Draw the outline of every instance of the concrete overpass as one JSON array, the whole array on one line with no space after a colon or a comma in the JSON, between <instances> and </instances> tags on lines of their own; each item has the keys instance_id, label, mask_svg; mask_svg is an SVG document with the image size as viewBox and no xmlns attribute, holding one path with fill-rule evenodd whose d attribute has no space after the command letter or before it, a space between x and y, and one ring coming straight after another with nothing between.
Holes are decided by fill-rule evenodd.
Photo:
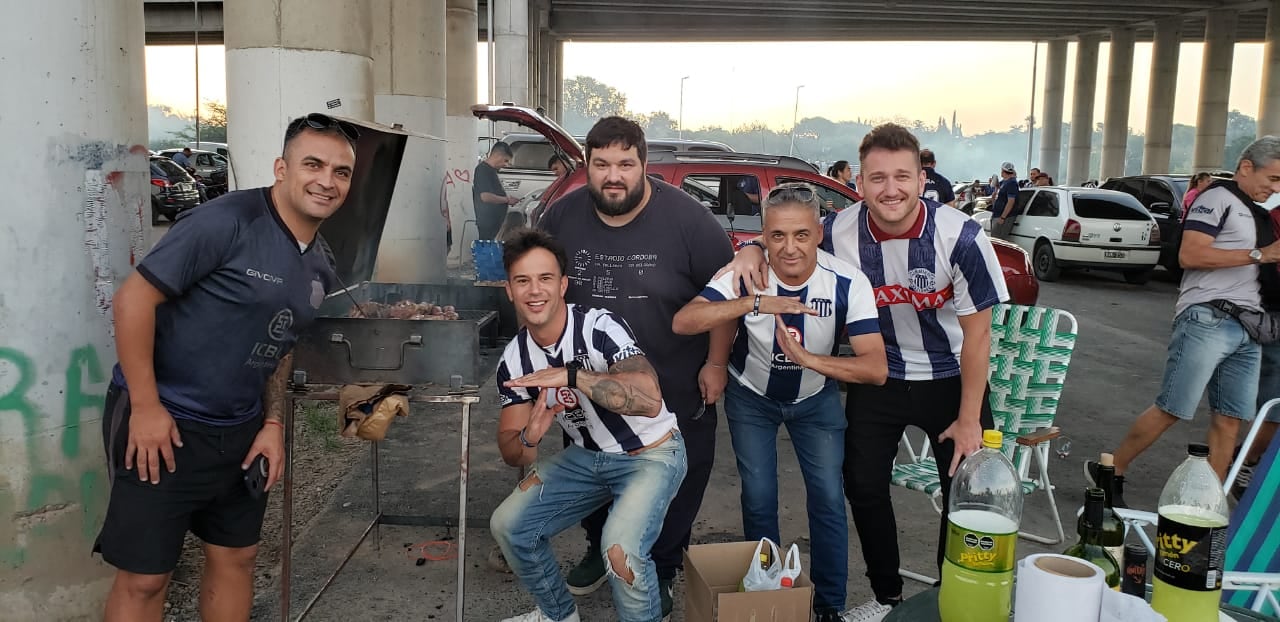
<instances>
[{"instance_id":1,"label":"concrete overpass","mask_svg":"<svg viewBox=\"0 0 1280 622\"><path fill-rule=\"evenodd\" d=\"M1208 13L1230 9L1239 15L1233 37L1238 42L1258 42L1264 39L1267 2L1260 0L1134 0L1122 3L1104 0L889 0L849 2L845 0L551 0L540 4L536 0L528 4L547 12L548 30L558 39L581 41L726 41L817 40L1035 41L1104 33L1119 27L1133 28L1138 42L1154 39L1156 21L1174 18L1182 20L1181 36L1188 41L1203 41ZM191 43L195 30L203 43L222 43L222 0L146 0L147 44ZM486 40L490 0L478 0L479 40Z\"/></svg>"}]
</instances>

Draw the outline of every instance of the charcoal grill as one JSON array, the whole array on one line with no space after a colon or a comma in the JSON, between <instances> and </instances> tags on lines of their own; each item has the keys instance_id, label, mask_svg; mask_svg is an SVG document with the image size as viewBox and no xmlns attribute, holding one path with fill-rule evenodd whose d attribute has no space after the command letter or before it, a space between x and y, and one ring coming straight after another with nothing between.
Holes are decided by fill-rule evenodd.
<instances>
[{"instance_id":1,"label":"charcoal grill","mask_svg":"<svg viewBox=\"0 0 1280 622\"><path fill-rule=\"evenodd\" d=\"M480 334L487 329L496 329L497 311L458 309L458 320L413 320L347 317L349 310L358 303L372 302L393 303L406 299L418 302L441 302L431 298L429 286L366 282L330 295L320 309L320 315L306 332L300 336L294 351L294 371L305 372L306 384L339 385L358 383L449 384L452 376L460 376L463 384L480 385L484 376L480 351Z\"/></svg>"}]
</instances>

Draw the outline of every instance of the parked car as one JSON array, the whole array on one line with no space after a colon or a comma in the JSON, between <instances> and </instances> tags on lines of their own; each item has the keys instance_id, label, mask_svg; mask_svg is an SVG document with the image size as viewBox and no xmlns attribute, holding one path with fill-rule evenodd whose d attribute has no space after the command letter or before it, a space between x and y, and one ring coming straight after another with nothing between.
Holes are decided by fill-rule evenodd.
<instances>
[{"instance_id":1,"label":"parked car","mask_svg":"<svg viewBox=\"0 0 1280 622\"><path fill-rule=\"evenodd\" d=\"M548 163L557 150L541 133L508 133L500 140L512 148L513 155L511 165L498 172L506 192L524 198L548 186L554 179L554 174L548 169ZM646 141L649 151L702 151L731 152L732 148L722 143L711 141L672 139L651 139ZM581 145L585 140L585 136L575 136L574 141ZM559 154L572 163L564 153Z\"/></svg>"},{"instance_id":2,"label":"parked car","mask_svg":"<svg viewBox=\"0 0 1280 622\"><path fill-rule=\"evenodd\" d=\"M1041 187L1020 189L1014 206L1019 212L1010 235L1012 241L1031 254L1036 278L1046 281L1057 281L1062 269L1087 268L1121 272L1128 283L1145 284L1159 260L1161 232L1155 218L1133 197L1122 192L1079 187ZM989 232L991 211L984 210L973 215Z\"/></svg>"},{"instance_id":3,"label":"parked car","mask_svg":"<svg viewBox=\"0 0 1280 622\"><path fill-rule=\"evenodd\" d=\"M811 164L799 159L786 156L730 152L650 150L647 160L647 171L650 176L681 188L709 209L737 245L761 234L759 208L743 192L738 183L754 181L763 197L776 185L791 182L808 183L816 189L825 210L842 210L859 200L853 189L823 175ZM585 151L575 139L534 110L524 107L477 105L471 109L478 118L519 124L538 132L574 163L575 170L548 186L539 199L528 203L529 222L535 224L543 211L561 197L586 184ZM1038 295L1038 287L1028 254L1016 245L997 243L996 248L1013 301L1019 304L1034 304Z\"/></svg>"},{"instance_id":4,"label":"parked car","mask_svg":"<svg viewBox=\"0 0 1280 622\"><path fill-rule=\"evenodd\" d=\"M159 224L162 217L172 221L183 211L193 208L201 202L201 198L196 181L185 169L167 157L161 156L150 156L152 224Z\"/></svg>"},{"instance_id":5,"label":"parked car","mask_svg":"<svg viewBox=\"0 0 1280 622\"><path fill-rule=\"evenodd\" d=\"M197 150L193 149L190 161L195 173L203 177L209 177L218 169L226 170L229 165L228 159L220 154L211 151ZM158 151L159 154L172 159L176 154L181 153L183 149L174 148Z\"/></svg>"},{"instance_id":6,"label":"parked car","mask_svg":"<svg viewBox=\"0 0 1280 622\"><path fill-rule=\"evenodd\" d=\"M1138 175L1132 176L1111 178L1101 185L1103 189L1122 192L1136 198L1153 217L1159 226L1161 237L1161 250L1159 264L1175 275L1181 274L1178 256L1182 225L1182 217L1185 210L1182 200L1187 191L1190 179L1190 175Z\"/></svg>"}]
</instances>

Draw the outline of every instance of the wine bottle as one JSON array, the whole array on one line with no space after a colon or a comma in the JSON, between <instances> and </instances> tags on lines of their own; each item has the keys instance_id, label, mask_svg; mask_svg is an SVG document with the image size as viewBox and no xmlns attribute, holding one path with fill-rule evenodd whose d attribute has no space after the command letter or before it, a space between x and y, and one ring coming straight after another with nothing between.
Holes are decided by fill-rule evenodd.
<instances>
[{"instance_id":1,"label":"wine bottle","mask_svg":"<svg viewBox=\"0 0 1280 622\"><path fill-rule=\"evenodd\" d=\"M1102 527L1102 543L1116 560L1122 560L1124 556L1125 528L1123 521L1115 511L1113 503L1115 468L1112 453L1102 453L1100 457L1096 479L1096 485L1104 492L1104 503ZM1081 514L1077 527L1078 533L1084 518Z\"/></svg>"},{"instance_id":2,"label":"wine bottle","mask_svg":"<svg viewBox=\"0 0 1280 622\"><path fill-rule=\"evenodd\" d=\"M1120 573L1118 561L1103 545L1102 541L1105 493L1101 488L1088 488L1085 494L1086 500L1082 520L1078 526L1079 541L1062 553L1067 556L1079 558L1098 566L1104 571L1107 585L1113 589L1119 589L1120 581Z\"/></svg>"}]
</instances>

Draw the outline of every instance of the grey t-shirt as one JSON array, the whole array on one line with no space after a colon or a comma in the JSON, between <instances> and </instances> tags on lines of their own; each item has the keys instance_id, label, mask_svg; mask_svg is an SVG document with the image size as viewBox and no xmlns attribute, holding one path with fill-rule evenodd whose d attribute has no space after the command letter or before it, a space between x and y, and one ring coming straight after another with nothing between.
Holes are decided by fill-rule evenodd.
<instances>
[{"instance_id":1,"label":"grey t-shirt","mask_svg":"<svg viewBox=\"0 0 1280 622\"><path fill-rule=\"evenodd\" d=\"M1256 227L1251 210L1226 187L1211 187L1198 195L1188 211L1183 230L1202 232L1213 237L1212 248L1235 250L1256 248ZM1175 317L1190 306L1220 299L1251 309L1260 310L1261 304L1257 265L1250 264L1242 266L1204 270L1190 269L1184 271L1178 300L1175 306Z\"/></svg>"}]
</instances>

